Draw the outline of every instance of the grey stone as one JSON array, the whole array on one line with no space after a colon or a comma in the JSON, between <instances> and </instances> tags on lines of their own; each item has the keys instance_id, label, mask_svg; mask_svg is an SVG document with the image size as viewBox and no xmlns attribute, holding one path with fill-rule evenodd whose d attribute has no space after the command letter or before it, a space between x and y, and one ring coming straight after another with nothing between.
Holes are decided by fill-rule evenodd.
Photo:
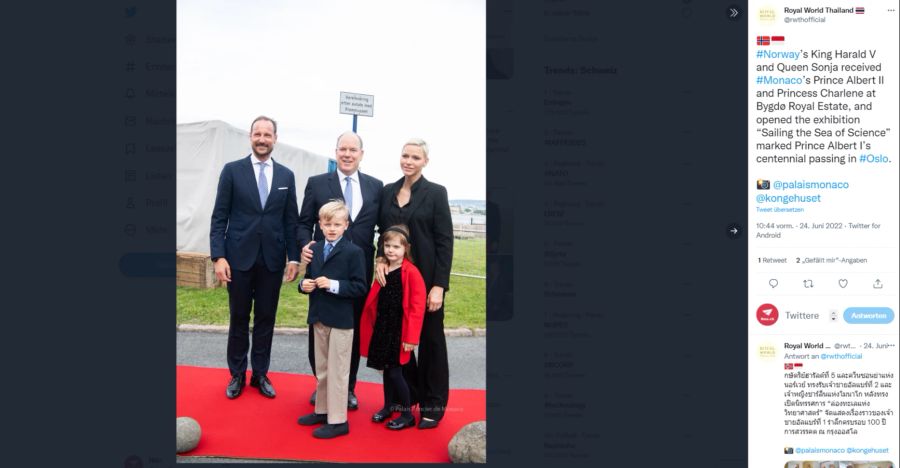
<instances>
[{"instance_id":1,"label":"grey stone","mask_svg":"<svg viewBox=\"0 0 900 468\"><path fill-rule=\"evenodd\" d=\"M486 463L486 421L476 421L465 426L458 431L449 442L448 446L448 450L450 458L453 463Z\"/></svg>"},{"instance_id":2,"label":"grey stone","mask_svg":"<svg viewBox=\"0 0 900 468\"><path fill-rule=\"evenodd\" d=\"M190 451L197 447L201 436L201 429L199 423L191 417L178 417L176 420L176 453L182 453Z\"/></svg>"}]
</instances>

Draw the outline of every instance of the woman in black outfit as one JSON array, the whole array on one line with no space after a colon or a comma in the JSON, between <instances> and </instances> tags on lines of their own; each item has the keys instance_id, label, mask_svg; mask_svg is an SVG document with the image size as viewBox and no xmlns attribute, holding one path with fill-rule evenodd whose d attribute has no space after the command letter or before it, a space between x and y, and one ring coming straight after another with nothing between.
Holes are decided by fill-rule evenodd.
<instances>
[{"instance_id":1,"label":"woman in black outfit","mask_svg":"<svg viewBox=\"0 0 900 468\"><path fill-rule=\"evenodd\" d=\"M425 141L411 138L403 147L400 164L404 177L395 182L385 186L382 193L379 226L390 226L401 224L408 226L412 248L413 261L421 273L426 287L426 308L417 357L413 355L404 370L412 391L414 401L418 401L421 418L418 427L424 429L436 427L444 414L449 394L449 368L443 323L444 313L444 294L448 291L453 247L453 228L446 188L425 179L422 175L422 169L428 164L428 147ZM376 269L376 280L383 285L387 266L380 251Z\"/></svg>"}]
</instances>

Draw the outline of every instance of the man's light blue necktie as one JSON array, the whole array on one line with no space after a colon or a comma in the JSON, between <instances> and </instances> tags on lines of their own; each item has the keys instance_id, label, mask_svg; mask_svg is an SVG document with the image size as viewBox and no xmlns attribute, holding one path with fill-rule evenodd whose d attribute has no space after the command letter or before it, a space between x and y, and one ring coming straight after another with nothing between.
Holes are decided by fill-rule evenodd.
<instances>
[{"instance_id":1,"label":"man's light blue necktie","mask_svg":"<svg viewBox=\"0 0 900 468\"><path fill-rule=\"evenodd\" d=\"M268 187L267 178L265 174L265 168L267 167L267 163L262 162L258 163L260 168L258 182L259 198L260 196L261 205L264 209L266 203L268 192Z\"/></svg>"},{"instance_id":2,"label":"man's light blue necktie","mask_svg":"<svg viewBox=\"0 0 900 468\"><path fill-rule=\"evenodd\" d=\"M353 212L352 205L353 195L352 180L348 175L345 179L346 183L343 194L344 202L347 207L348 211L348 217L352 218Z\"/></svg>"}]
</instances>

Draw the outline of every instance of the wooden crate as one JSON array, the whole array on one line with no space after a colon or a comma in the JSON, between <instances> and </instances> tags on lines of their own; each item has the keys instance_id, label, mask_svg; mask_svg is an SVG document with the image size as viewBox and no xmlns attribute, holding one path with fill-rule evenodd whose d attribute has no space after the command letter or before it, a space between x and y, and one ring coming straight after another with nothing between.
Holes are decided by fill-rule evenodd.
<instances>
[{"instance_id":1,"label":"wooden crate","mask_svg":"<svg viewBox=\"0 0 900 468\"><path fill-rule=\"evenodd\" d=\"M219 283L215 276L213 265L208 254L189 252L177 252L176 269L176 284L179 286L186 286L206 289L218 287Z\"/></svg>"},{"instance_id":2,"label":"wooden crate","mask_svg":"<svg viewBox=\"0 0 900 468\"><path fill-rule=\"evenodd\" d=\"M201 253L187 252L177 252L176 271L176 282L177 286L186 286L206 289L219 287L224 285L215 278L214 266L209 255ZM302 279L306 269L306 265L300 265L298 277Z\"/></svg>"}]
</instances>

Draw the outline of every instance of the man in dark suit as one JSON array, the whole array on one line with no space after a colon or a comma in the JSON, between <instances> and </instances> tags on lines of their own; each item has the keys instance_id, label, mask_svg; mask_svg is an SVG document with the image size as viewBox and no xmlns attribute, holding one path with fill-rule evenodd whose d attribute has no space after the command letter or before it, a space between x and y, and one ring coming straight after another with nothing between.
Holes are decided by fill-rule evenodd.
<instances>
[{"instance_id":1,"label":"man in dark suit","mask_svg":"<svg viewBox=\"0 0 900 468\"><path fill-rule=\"evenodd\" d=\"M363 250L365 262L365 280L367 288L371 283L373 273L374 253L374 231L379 218L380 200L383 184L379 179L361 173L358 169L364 154L362 139L354 132L346 132L338 137L335 153L338 171L310 177L307 182L302 203L297 234L297 239L302 249L301 255L304 263L309 263L312 258L311 244L323 240L323 234L317 226L319 209L331 200L340 199L344 201L350 211L350 225L344 237ZM358 401L354 392L360 359L359 344L359 324L365 300L365 294L354 303L354 333L349 383L348 408L358 409ZM315 346L315 335L309 332L309 360L314 376L316 371L314 350ZM314 404L316 395L314 392L309 403Z\"/></svg>"},{"instance_id":2,"label":"man in dark suit","mask_svg":"<svg viewBox=\"0 0 900 468\"><path fill-rule=\"evenodd\" d=\"M249 343L249 321L252 308L254 317L252 348L250 358L252 367L251 386L257 387L262 395L274 399L275 391L267 376L270 360L272 339L282 279L294 281L299 269L299 251L296 241L297 217L297 202L294 174L290 169L274 161L271 156L277 137L277 122L261 115L251 125L250 139L252 154L242 159L226 164L221 172L211 222L210 236L211 256L217 278L226 283L229 295L230 321L227 349L227 361L232 377L226 389L226 396L231 399L239 397L245 384ZM290 261L285 272L285 257Z\"/></svg>"}]
</instances>

